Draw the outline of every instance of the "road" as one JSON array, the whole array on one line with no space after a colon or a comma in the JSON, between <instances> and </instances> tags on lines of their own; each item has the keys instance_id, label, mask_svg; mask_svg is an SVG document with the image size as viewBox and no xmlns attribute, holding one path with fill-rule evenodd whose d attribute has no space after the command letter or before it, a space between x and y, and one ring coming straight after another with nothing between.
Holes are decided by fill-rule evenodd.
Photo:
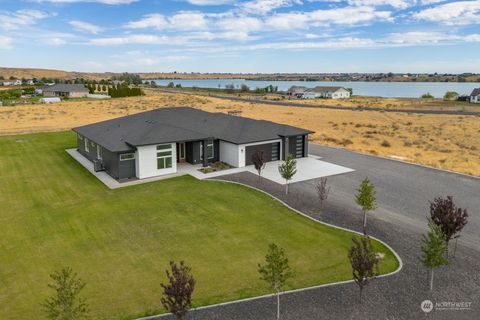
<instances>
[{"instance_id":1,"label":"road","mask_svg":"<svg viewBox=\"0 0 480 320\"><path fill-rule=\"evenodd\" d=\"M480 179L463 175L405 163L393 160L351 152L344 149L309 144L309 153L320 156L325 161L355 169L353 173L331 177L328 181L331 188L332 199L336 202L341 202L344 207L350 211L358 211L353 195L364 177L368 177L376 187L378 199L378 209L371 214L373 218L400 223L411 228L415 228L421 230L426 229L426 217L429 213L429 201L433 201L435 197L451 195L458 206L467 209L469 214L468 223L462 233L460 240L466 245L480 249ZM314 189L314 182L310 181L297 186L304 189Z\"/></svg>"},{"instance_id":2,"label":"road","mask_svg":"<svg viewBox=\"0 0 480 320\"><path fill-rule=\"evenodd\" d=\"M287 101L275 101L260 99L244 98L232 95L222 95L207 93L162 89L155 89L164 93L183 94L217 98L235 101L253 103L270 105L294 107L309 108L318 108L338 110L363 111L375 111L401 113L433 114L434 115L450 115L473 116L480 116L480 112L474 111L437 110L433 109L410 109L388 108L390 109L372 107L366 108L335 106L316 104L306 104Z\"/></svg>"}]
</instances>

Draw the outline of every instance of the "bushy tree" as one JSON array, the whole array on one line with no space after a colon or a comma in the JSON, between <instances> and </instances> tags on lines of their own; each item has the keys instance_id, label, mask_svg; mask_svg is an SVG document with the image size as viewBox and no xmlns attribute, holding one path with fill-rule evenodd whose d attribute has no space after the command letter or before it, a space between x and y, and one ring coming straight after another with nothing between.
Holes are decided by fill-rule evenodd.
<instances>
[{"instance_id":1,"label":"bushy tree","mask_svg":"<svg viewBox=\"0 0 480 320\"><path fill-rule=\"evenodd\" d=\"M245 84L242 84L240 88L240 91L246 93L244 92L248 92L250 91L249 87Z\"/></svg>"},{"instance_id":2,"label":"bushy tree","mask_svg":"<svg viewBox=\"0 0 480 320\"><path fill-rule=\"evenodd\" d=\"M426 93L422 95L421 98L424 99L432 99L434 98L433 95L430 94L430 93Z\"/></svg>"},{"instance_id":3,"label":"bushy tree","mask_svg":"<svg viewBox=\"0 0 480 320\"><path fill-rule=\"evenodd\" d=\"M447 91L444 96L444 100L457 100L459 96L459 94L457 92L453 91Z\"/></svg>"},{"instance_id":4,"label":"bushy tree","mask_svg":"<svg viewBox=\"0 0 480 320\"><path fill-rule=\"evenodd\" d=\"M448 264L448 261L445 256L447 252L447 244L445 240L445 236L442 231L440 226L436 224L431 220L429 220L429 232L425 235L422 236L421 256L420 259L423 264L426 268L430 269L430 290L433 290L434 268L444 265Z\"/></svg>"},{"instance_id":5,"label":"bushy tree","mask_svg":"<svg viewBox=\"0 0 480 320\"><path fill-rule=\"evenodd\" d=\"M463 229L467 223L468 214L466 209L463 209L456 206L451 196L447 196L446 198L439 197L434 199L434 201L430 203L430 217L432 221L440 227L442 231L445 236L445 240L447 245L447 257L448 255L448 247L450 239L458 239L460 233Z\"/></svg>"},{"instance_id":6,"label":"bushy tree","mask_svg":"<svg viewBox=\"0 0 480 320\"><path fill-rule=\"evenodd\" d=\"M293 272L290 267L288 259L285 254L284 250L273 243L269 245L268 251L265 258L265 264L258 264L258 272L261 274L260 279L266 281L274 292L276 293L277 301L277 319L281 318L280 317L280 292L282 292L287 280L293 277Z\"/></svg>"},{"instance_id":7,"label":"bushy tree","mask_svg":"<svg viewBox=\"0 0 480 320\"><path fill-rule=\"evenodd\" d=\"M162 282L161 286L164 290L161 302L165 309L174 314L176 318L180 320L184 318L191 307L192 303L192 296L195 286L195 280L191 272L191 268L186 265L182 260L179 265L172 261L170 263L170 271L166 269L166 275L169 283L163 284Z\"/></svg>"},{"instance_id":8,"label":"bushy tree","mask_svg":"<svg viewBox=\"0 0 480 320\"><path fill-rule=\"evenodd\" d=\"M49 298L43 304L48 319L55 320L75 320L88 318L88 306L85 299L78 297L85 286L85 282L78 278L76 273L74 273L72 269L67 267L53 273L50 276L54 283L47 285L56 292Z\"/></svg>"},{"instance_id":9,"label":"bushy tree","mask_svg":"<svg viewBox=\"0 0 480 320\"><path fill-rule=\"evenodd\" d=\"M352 272L353 278L355 282L359 287L360 291L360 299L362 296L362 292L364 288L370 281L373 278L378 274L378 268L379 260L377 256L372 247L370 239L368 236L364 235L360 240L356 237L352 237L353 244L349 252L348 257L352 268Z\"/></svg>"},{"instance_id":10,"label":"bushy tree","mask_svg":"<svg viewBox=\"0 0 480 320\"><path fill-rule=\"evenodd\" d=\"M174 88L175 86L174 82L169 82L167 86L169 88Z\"/></svg>"},{"instance_id":11,"label":"bushy tree","mask_svg":"<svg viewBox=\"0 0 480 320\"><path fill-rule=\"evenodd\" d=\"M279 165L279 172L282 177L286 181L285 188L285 193L288 194L288 186L289 180L291 180L296 173L297 172L296 165L296 161L293 155L292 154L288 154L287 158L283 163Z\"/></svg>"},{"instance_id":12,"label":"bushy tree","mask_svg":"<svg viewBox=\"0 0 480 320\"><path fill-rule=\"evenodd\" d=\"M356 203L362 208L363 216L363 233L366 234L366 229L367 213L370 211L375 210L377 206L376 201L376 191L374 186L369 180L367 176L362 182L358 190L356 197Z\"/></svg>"}]
</instances>

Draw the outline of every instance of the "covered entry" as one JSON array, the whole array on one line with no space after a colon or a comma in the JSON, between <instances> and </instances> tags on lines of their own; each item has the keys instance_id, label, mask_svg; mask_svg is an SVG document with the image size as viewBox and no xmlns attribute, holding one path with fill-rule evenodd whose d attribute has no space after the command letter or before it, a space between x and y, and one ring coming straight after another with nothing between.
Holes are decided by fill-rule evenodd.
<instances>
[{"instance_id":1,"label":"covered entry","mask_svg":"<svg viewBox=\"0 0 480 320\"><path fill-rule=\"evenodd\" d=\"M252 156L258 151L262 151L267 162L280 160L280 142L275 142L271 143L268 143L256 145L247 146L245 150L245 165L253 165Z\"/></svg>"}]
</instances>

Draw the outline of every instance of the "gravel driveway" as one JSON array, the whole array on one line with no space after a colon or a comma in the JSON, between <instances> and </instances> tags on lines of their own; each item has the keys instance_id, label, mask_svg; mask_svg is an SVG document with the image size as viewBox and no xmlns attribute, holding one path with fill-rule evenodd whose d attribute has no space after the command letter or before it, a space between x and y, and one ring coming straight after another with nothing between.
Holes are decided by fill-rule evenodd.
<instances>
[{"instance_id":1,"label":"gravel driveway","mask_svg":"<svg viewBox=\"0 0 480 320\"><path fill-rule=\"evenodd\" d=\"M377 186L380 208L369 218L367 228L370 234L388 243L402 258L405 267L397 274L372 281L364 291L364 300L360 302L357 285L350 283L282 295L282 319L464 319L480 319L480 248L477 244L478 236L478 191L480 180L378 158L360 155L346 151L330 148L311 146L309 152L322 155L323 160L353 168L356 173L330 177L329 182L332 188L330 197L320 212L313 180L291 184L289 197L284 195L284 187L265 179L260 180L254 174L247 172L220 177L225 180L239 182L257 187L281 199L293 207L319 220L361 232L362 216L353 201L355 190L361 179L367 174ZM428 273L418 260L421 235L425 231L428 202L434 195L446 195L443 191L453 190L455 198L465 202L470 210L472 225L468 230L468 234L458 246L456 256L449 265L436 269L434 292L428 292ZM275 300L271 297L197 310L190 313L187 319L275 319ZM421 302L428 299L434 303L470 303L469 310L435 309L429 313L424 313L420 307Z\"/></svg>"}]
</instances>

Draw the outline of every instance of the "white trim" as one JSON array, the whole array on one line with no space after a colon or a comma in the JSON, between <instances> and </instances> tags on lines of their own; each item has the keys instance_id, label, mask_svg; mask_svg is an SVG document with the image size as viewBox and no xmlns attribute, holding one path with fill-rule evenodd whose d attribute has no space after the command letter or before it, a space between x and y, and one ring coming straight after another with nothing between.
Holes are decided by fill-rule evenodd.
<instances>
[{"instance_id":1,"label":"white trim","mask_svg":"<svg viewBox=\"0 0 480 320\"><path fill-rule=\"evenodd\" d=\"M102 151L103 151L101 146L97 144L96 147L97 155L97 159L102 160L103 160Z\"/></svg>"},{"instance_id":2,"label":"white trim","mask_svg":"<svg viewBox=\"0 0 480 320\"><path fill-rule=\"evenodd\" d=\"M239 182L230 181L218 179L208 179L207 181L230 183L239 185L256 190L269 196L291 210L300 215L317 223L352 233L364 235L360 232L337 226L317 220L290 206L278 198L265 191ZM201 310L239 303L257 300L275 296L275 293L236 300L194 308L191 311ZM352 279L313 286L280 292L280 295L284 295L293 293L306 291L321 288L352 283L355 281ZM385 242L373 236L368 236L371 238L381 243L392 252L399 263L399 267L395 270L389 273L377 276L376 278L381 278L397 274L403 267L403 262L399 255ZM172 315L169 313L162 314L145 317L135 319L137 320L147 320L160 317L166 317Z\"/></svg>"},{"instance_id":3,"label":"white trim","mask_svg":"<svg viewBox=\"0 0 480 320\"><path fill-rule=\"evenodd\" d=\"M119 161L128 161L133 160L137 157L135 157L135 153L133 152L129 152L131 153L126 153L120 154L119 159ZM122 159L122 156L128 156L130 155L132 156L126 159Z\"/></svg>"},{"instance_id":4,"label":"white trim","mask_svg":"<svg viewBox=\"0 0 480 320\"><path fill-rule=\"evenodd\" d=\"M84 142L84 147L86 152L90 152L89 147L89 139L85 137Z\"/></svg>"}]
</instances>

